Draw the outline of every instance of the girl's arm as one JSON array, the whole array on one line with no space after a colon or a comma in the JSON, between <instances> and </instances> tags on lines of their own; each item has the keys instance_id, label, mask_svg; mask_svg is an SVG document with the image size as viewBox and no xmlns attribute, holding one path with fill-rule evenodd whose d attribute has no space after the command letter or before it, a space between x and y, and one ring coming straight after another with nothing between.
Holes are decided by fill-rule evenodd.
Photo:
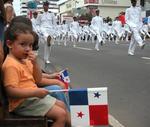
<instances>
[{"instance_id":1,"label":"girl's arm","mask_svg":"<svg viewBox=\"0 0 150 127\"><path fill-rule=\"evenodd\" d=\"M52 79L46 78L42 78L41 82L37 85L39 86L43 86L54 85L58 85L62 87L63 88L65 88L65 84L57 79Z\"/></svg>"},{"instance_id":2,"label":"girl's arm","mask_svg":"<svg viewBox=\"0 0 150 127\"><path fill-rule=\"evenodd\" d=\"M50 78L51 79L60 77L60 72L56 72L51 74L43 73L42 74L42 78Z\"/></svg>"},{"instance_id":3,"label":"girl's arm","mask_svg":"<svg viewBox=\"0 0 150 127\"><path fill-rule=\"evenodd\" d=\"M10 86L6 86L8 87L5 87L8 97L9 96L13 98L22 98L37 97L42 98L46 96L48 93L48 91L46 89L42 88L31 89L29 88L18 88Z\"/></svg>"},{"instance_id":4,"label":"girl's arm","mask_svg":"<svg viewBox=\"0 0 150 127\"><path fill-rule=\"evenodd\" d=\"M42 72L37 62L36 61L33 65L33 76L35 80L36 84L37 83L41 82L42 78Z\"/></svg>"},{"instance_id":5,"label":"girl's arm","mask_svg":"<svg viewBox=\"0 0 150 127\"><path fill-rule=\"evenodd\" d=\"M42 72L37 62L36 56L32 50L29 54L28 59L31 60L31 61L33 65L33 76L35 80L36 83L39 83L41 81L42 77Z\"/></svg>"}]
</instances>

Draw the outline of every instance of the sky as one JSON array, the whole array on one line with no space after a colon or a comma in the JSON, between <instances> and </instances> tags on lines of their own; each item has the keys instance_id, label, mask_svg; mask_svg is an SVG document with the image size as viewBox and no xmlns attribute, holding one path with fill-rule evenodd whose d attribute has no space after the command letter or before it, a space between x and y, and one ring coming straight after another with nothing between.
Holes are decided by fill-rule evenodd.
<instances>
[{"instance_id":1,"label":"sky","mask_svg":"<svg viewBox=\"0 0 150 127\"><path fill-rule=\"evenodd\" d=\"M20 15L20 0L14 0L13 5L16 15Z\"/></svg>"}]
</instances>

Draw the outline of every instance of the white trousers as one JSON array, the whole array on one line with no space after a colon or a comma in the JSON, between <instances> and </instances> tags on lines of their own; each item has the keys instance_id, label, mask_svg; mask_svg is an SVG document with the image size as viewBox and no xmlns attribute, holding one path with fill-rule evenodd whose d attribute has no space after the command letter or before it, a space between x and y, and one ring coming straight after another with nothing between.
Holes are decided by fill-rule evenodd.
<instances>
[{"instance_id":1,"label":"white trousers","mask_svg":"<svg viewBox=\"0 0 150 127\"><path fill-rule=\"evenodd\" d=\"M51 46L47 46L47 42L45 42L44 45L44 61L48 61L50 56L51 50Z\"/></svg>"},{"instance_id":2,"label":"white trousers","mask_svg":"<svg viewBox=\"0 0 150 127\"><path fill-rule=\"evenodd\" d=\"M129 46L128 53L133 53L133 55L137 44L140 46L144 45L143 44L143 41L141 37L138 29L136 28L131 28L132 32L130 45Z\"/></svg>"},{"instance_id":3,"label":"white trousers","mask_svg":"<svg viewBox=\"0 0 150 127\"><path fill-rule=\"evenodd\" d=\"M51 28L47 28L41 27L41 33L43 34L44 40L44 61L48 61L50 56L51 50L51 46L48 46L47 43L47 37L50 36L51 36L51 42L50 43L52 44L54 40L53 39L55 32L56 31Z\"/></svg>"}]
</instances>

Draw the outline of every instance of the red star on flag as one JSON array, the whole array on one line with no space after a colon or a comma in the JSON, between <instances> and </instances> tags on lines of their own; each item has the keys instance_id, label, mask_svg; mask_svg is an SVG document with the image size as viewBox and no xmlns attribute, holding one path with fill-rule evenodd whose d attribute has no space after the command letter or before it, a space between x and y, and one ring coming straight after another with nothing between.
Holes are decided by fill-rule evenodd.
<instances>
[{"instance_id":1,"label":"red star on flag","mask_svg":"<svg viewBox=\"0 0 150 127\"><path fill-rule=\"evenodd\" d=\"M77 112L78 116L76 116L82 118L82 117L84 114L80 111L78 114Z\"/></svg>"}]
</instances>

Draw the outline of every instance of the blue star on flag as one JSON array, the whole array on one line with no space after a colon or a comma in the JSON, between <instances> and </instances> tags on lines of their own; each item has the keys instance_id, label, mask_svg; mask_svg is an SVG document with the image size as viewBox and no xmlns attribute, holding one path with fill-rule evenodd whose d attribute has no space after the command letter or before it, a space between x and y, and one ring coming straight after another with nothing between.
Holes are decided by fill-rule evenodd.
<instances>
[{"instance_id":1,"label":"blue star on flag","mask_svg":"<svg viewBox=\"0 0 150 127\"><path fill-rule=\"evenodd\" d=\"M94 97L100 98L99 97L102 95L98 93L100 92L96 92L95 94L94 92Z\"/></svg>"}]
</instances>

